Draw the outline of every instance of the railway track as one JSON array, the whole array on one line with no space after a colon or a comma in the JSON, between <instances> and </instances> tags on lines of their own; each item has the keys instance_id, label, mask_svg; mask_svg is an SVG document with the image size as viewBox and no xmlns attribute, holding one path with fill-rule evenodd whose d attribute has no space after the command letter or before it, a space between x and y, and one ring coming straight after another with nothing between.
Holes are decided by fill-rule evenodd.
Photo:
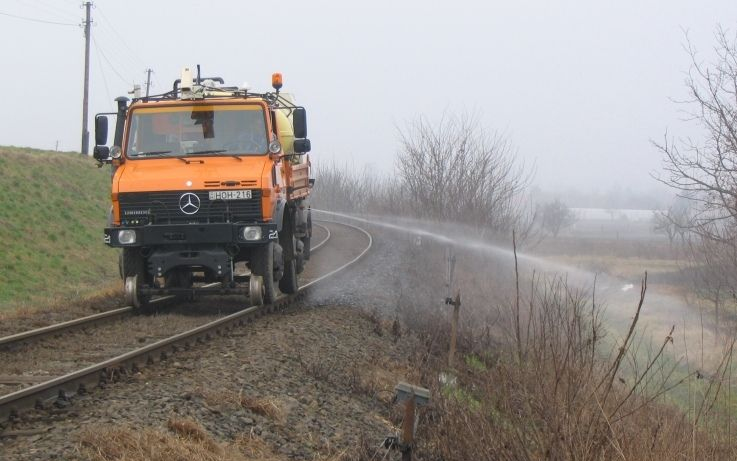
<instances>
[{"instance_id":1,"label":"railway track","mask_svg":"<svg viewBox=\"0 0 737 461\"><path fill-rule=\"evenodd\" d=\"M17 415L20 411L30 408L45 408L56 403L66 405L68 401L76 396L83 395L95 388L100 387L121 377L134 373L143 367L166 359L178 350L190 348L211 338L215 335L220 335L233 328L244 325L257 317L284 307L294 302L314 287L333 275L345 269L356 262L368 252L372 244L372 236L363 229L347 224L331 223L332 226L341 226L361 235L366 242L365 247L353 251L339 267L334 267L304 283L299 292L291 296L280 296L274 304L263 306L252 306L139 348L131 350L94 364L46 381L38 383L0 397L0 421L4 421ZM39 335L55 335L68 327L59 327L60 329L44 332ZM312 249L316 249L326 244L331 235L328 229L328 236ZM73 328L78 328L80 319L70 322L63 322ZM20 333L18 341L26 341L34 336L24 336ZM92 324L101 320L92 318Z\"/></svg>"},{"instance_id":2,"label":"railway track","mask_svg":"<svg viewBox=\"0 0 737 461\"><path fill-rule=\"evenodd\" d=\"M135 309L132 305L103 312L26 331L5 336L0 338L0 348L5 349L9 349L20 344L60 335L79 329L116 321L135 314ZM327 243L331 235L330 230L325 226L315 223L313 226L322 228L326 235L321 241L311 247L311 251L317 251ZM162 304L175 298L174 294L155 298L149 303L154 305ZM204 287L217 286L218 283L206 285Z\"/></svg>"}]
</instances>

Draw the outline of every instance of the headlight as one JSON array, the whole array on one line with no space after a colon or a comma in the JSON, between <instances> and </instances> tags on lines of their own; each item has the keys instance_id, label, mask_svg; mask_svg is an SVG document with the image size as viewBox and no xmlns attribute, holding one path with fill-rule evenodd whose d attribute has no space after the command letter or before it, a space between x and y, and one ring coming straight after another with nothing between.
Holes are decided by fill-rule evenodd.
<instances>
[{"instance_id":1,"label":"headlight","mask_svg":"<svg viewBox=\"0 0 737 461\"><path fill-rule=\"evenodd\" d=\"M120 244L127 245L136 243L136 234L135 230L125 229L127 230L118 230L118 240Z\"/></svg>"},{"instance_id":2,"label":"headlight","mask_svg":"<svg viewBox=\"0 0 737 461\"><path fill-rule=\"evenodd\" d=\"M261 240L262 234L261 227L255 226L247 226L242 229L242 235L245 240Z\"/></svg>"},{"instance_id":3,"label":"headlight","mask_svg":"<svg viewBox=\"0 0 737 461\"><path fill-rule=\"evenodd\" d=\"M270 153L275 154L279 153L281 150L281 145L279 141L278 140L274 140L269 144L268 148Z\"/></svg>"}]
</instances>

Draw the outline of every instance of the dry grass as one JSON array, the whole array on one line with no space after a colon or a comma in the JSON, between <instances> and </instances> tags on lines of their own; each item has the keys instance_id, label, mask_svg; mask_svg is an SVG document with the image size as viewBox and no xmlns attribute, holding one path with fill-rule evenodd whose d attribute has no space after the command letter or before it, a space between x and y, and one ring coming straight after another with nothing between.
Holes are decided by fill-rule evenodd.
<instances>
[{"instance_id":1,"label":"dry grass","mask_svg":"<svg viewBox=\"0 0 737 461\"><path fill-rule=\"evenodd\" d=\"M264 416L274 421L279 422L283 421L285 416L284 412L279 403L278 400L271 398L262 398L243 396L241 395L238 402L240 406L256 414Z\"/></svg>"},{"instance_id":2,"label":"dry grass","mask_svg":"<svg viewBox=\"0 0 737 461\"><path fill-rule=\"evenodd\" d=\"M84 430L81 436L79 447L80 454L93 461L177 461L181 460L224 461L270 460L276 458L268 457L249 457L239 450L241 444L227 445L218 443L198 424L191 419L171 418L167 425L170 433L161 429L145 428L144 429L127 426L97 427Z\"/></svg>"},{"instance_id":3,"label":"dry grass","mask_svg":"<svg viewBox=\"0 0 737 461\"><path fill-rule=\"evenodd\" d=\"M283 423L286 416L282 405L277 398L245 396L242 391L238 392L226 389L216 390L217 391L205 390L198 391L204 398L206 403L210 406L220 407L224 406L234 408L243 408L248 410L255 414L267 417L277 423Z\"/></svg>"},{"instance_id":4,"label":"dry grass","mask_svg":"<svg viewBox=\"0 0 737 461\"><path fill-rule=\"evenodd\" d=\"M94 312L123 306L123 298L120 281L114 281L99 287L92 293L79 297L68 297L58 296L51 298L43 305L37 303L32 305L24 306L20 302L16 308L7 310L0 310L0 322L9 322L20 321L38 318L40 313L44 316L51 316L62 315L66 312L72 310L76 312Z\"/></svg>"},{"instance_id":5,"label":"dry grass","mask_svg":"<svg viewBox=\"0 0 737 461\"><path fill-rule=\"evenodd\" d=\"M262 439L251 434L243 434L235 440L235 445L244 456L249 460L268 461L279 461L285 458L279 456L274 453L269 445Z\"/></svg>"}]
</instances>

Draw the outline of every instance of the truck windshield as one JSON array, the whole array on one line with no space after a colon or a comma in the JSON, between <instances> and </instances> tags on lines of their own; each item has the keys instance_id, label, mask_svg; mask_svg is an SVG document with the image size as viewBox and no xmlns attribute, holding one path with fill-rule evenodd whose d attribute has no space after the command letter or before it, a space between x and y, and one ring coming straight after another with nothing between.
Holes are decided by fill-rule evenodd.
<instances>
[{"instance_id":1,"label":"truck windshield","mask_svg":"<svg viewBox=\"0 0 737 461\"><path fill-rule=\"evenodd\" d=\"M129 129L126 155L130 158L175 157L194 155L258 155L267 153L268 146L264 112L260 105L204 105L193 107L160 107L134 109Z\"/></svg>"}]
</instances>

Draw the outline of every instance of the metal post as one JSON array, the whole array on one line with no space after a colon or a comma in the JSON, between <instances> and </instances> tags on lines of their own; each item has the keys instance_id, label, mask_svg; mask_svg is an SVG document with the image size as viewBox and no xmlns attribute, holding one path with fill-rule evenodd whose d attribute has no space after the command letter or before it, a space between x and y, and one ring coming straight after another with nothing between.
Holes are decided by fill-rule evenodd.
<instances>
[{"instance_id":1,"label":"metal post","mask_svg":"<svg viewBox=\"0 0 737 461\"><path fill-rule=\"evenodd\" d=\"M460 291L458 291L454 301L452 301L453 309L451 328L451 334L449 358L448 360L449 364L449 368L453 369L454 362L454 358L456 353L457 341L457 334L459 319L459 312L461 303L460 296Z\"/></svg>"},{"instance_id":2,"label":"metal post","mask_svg":"<svg viewBox=\"0 0 737 461\"><path fill-rule=\"evenodd\" d=\"M459 318L460 298L460 291L457 292L454 300L452 294L454 274L456 259L451 246L448 246L446 251L447 267L447 295L444 303L448 305L453 305L453 310L451 324L451 334L450 347L448 359L449 368L453 368L457 342L457 334Z\"/></svg>"},{"instance_id":3,"label":"metal post","mask_svg":"<svg viewBox=\"0 0 737 461\"><path fill-rule=\"evenodd\" d=\"M452 297L452 288L454 276L454 271L456 260L453 250L453 246L448 246L446 249L447 271L446 276L446 285L447 291L446 298L448 299Z\"/></svg>"},{"instance_id":4,"label":"metal post","mask_svg":"<svg viewBox=\"0 0 737 461\"><path fill-rule=\"evenodd\" d=\"M152 71L153 73L152 69L148 68L150 69L146 69L147 76L146 89L146 98L148 98L150 93L151 75Z\"/></svg>"},{"instance_id":5,"label":"metal post","mask_svg":"<svg viewBox=\"0 0 737 461\"><path fill-rule=\"evenodd\" d=\"M84 79L83 102L82 129L81 154L87 157L88 153L88 142L89 138L88 125L88 110L89 88L90 49L91 31L91 9L92 3L88 1L84 3L86 11L86 17L84 25L85 43L85 60Z\"/></svg>"}]
</instances>

